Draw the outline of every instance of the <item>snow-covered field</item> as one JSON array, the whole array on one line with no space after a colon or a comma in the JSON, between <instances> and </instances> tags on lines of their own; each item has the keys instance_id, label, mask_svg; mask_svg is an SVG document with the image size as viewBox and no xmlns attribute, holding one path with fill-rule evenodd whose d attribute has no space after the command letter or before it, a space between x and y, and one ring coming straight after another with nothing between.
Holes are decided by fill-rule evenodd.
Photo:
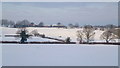
<instances>
[{"instance_id":1,"label":"snow-covered field","mask_svg":"<svg viewBox=\"0 0 120 68\"><path fill-rule=\"evenodd\" d=\"M96 45L78 44L2 44L2 62L3 66L117 66L118 64L118 46L116 45ZM76 41L76 31L82 29L65 29L59 28L61 29L55 28L35 28L29 27L31 28L27 28L30 32L35 29L37 29L40 34L44 34L47 36L49 36L55 38L59 38L64 39L68 37L69 37L73 40L71 41ZM17 33L15 32L19 29L14 28L10 28L0 27L2 30L2 36L0 39L4 40L5 41L19 41L20 39L6 37L3 36L6 35L10 34L12 35ZM54 40L46 39L34 37L31 38L27 40L30 41L56 41ZM98 30L94 31L96 32L94 39L97 41L101 41L100 38L99 38L103 31ZM59 37L60 36L62 37Z\"/></svg>"},{"instance_id":2,"label":"snow-covered field","mask_svg":"<svg viewBox=\"0 0 120 68\"><path fill-rule=\"evenodd\" d=\"M81 28L77 29L79 28L75 29L71 29L57 28L41 28L35 27L37 28L33 27L30 27L26 29L30 32L34 30L36 30L41 34L45 34L45 36L47 36L55 38L63 39L64 40L68 37L69 37L72 39L70 40L76 42L77 40L77 31L80 30L81 30ZM16 34L16 33L18 29L16 28L12 28L0 27L3 31L2 30L3 38L2 36L3 40L5 40L10 41L6 39L8 39L8 38L4 37L4 35L9 35L7 34L12 35ZM97 30L96 29L95 34L94 40L97 41L101 41L100 36L103 32L104 31ZM32 41L35 39L31 38L27 40L30 40L28 41L32 40ZM11 39L13 40L20 40L18 39L13 38ZM42 41L42 39L41 38L37 38L37 39ZM9 38L10 40L11 38ZM49 39L48 41L50 41ZM53 41L52 39L51 41Z\"/></svg>"},{"instance_id":3,"label":"snow-covered field","mask_svg":"<svg viewBox=\"0 0 120 68\"><path fill-rule=\"evenodd\" d=\"M3 63L1 63L5 66L117 66L118 64L118 46L110 45L105 45L107 46L101 45L91 45L75 44L71 44L67 45L63 44L30 44L32 45L26 44L3 44L3 53L2 55L3 59Z\"/></svg>"},{"instance_id":4,"label":"snow-covered field","mask_svg":"<svg viewBox=\"0 0 120 68\"><path fill-rule=\"evenodd\" d=\"M47 39L39 37L34 37L30 38L26 41L29 42L55 42L56 40ZM18 41L18 42L22 39L19 38L9 37L6 37L2 38L2 41Z\"/></svg>"}]
</instances>

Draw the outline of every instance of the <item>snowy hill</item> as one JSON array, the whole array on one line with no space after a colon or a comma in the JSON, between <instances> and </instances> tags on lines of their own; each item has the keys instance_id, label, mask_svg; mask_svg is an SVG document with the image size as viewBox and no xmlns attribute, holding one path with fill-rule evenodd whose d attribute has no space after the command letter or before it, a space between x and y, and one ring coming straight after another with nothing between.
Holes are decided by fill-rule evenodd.
<instances>
[{"instance_id":1,"label":"snowy hill","mask_svg":"<svg viewBox=\"0 0 120 68\"><path fill-rule=\"evenodd\" d=\"M36 30L41 34L45 34L45 36L47 36L55 38L63 39L64 40L68 37L70 37L72 41L76 42L77 40L77 33L75 33L79 30L81 30L81 28L70 29L58 28L45 28L33 27L29 27L26 29L30 32L34 30ZM0 27L2 30L3 40L7 40L8 39L3 36L5 35L9 35L7 34L11 35L15 35L18 29L19 28L12 28ZM94 40L99 41L101 40L100 37L103 32L104 31L96 30L95 29L95 33ZM37 40L35 39L39 40L42 39L38 37L38 39L36 38L30 38L29 41L32 41L30 40L35 41L33 39ZM17 40L14 38L12 38L12 40Z\"/></svg>"}]
</instances>

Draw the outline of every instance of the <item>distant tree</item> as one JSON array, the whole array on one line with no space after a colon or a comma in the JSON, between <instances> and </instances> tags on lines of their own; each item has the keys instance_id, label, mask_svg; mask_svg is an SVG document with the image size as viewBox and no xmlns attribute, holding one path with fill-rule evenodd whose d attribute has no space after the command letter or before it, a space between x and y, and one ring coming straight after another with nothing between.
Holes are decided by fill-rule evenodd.
<instances>
[{"instance_id":1,"label":"distant tree","mask_svg":"<svg viewBox=\"0 0 120 68\"><path fill-rule=\"evenodd\" d=\"M77 22L74 26L75 28L79 28L79 24Z\"/></svg>"},{"instance_id":2,"label":"distant tree","mask_svg":"<svg viewBox=\"0 0 120 68\"><path fill-rule=\"evenodd\" d=\"M6 19L2 19L1 26L3 26L8 27L9 25L9 21Z\"/></svg>"},{"instance_id":3,"label":"distant tree","mask_svg":"<svg viewBox=\"0 0 120 68\"><path fill-rule=\"evenodd\" d=\"M74 26L74 25L70 23L69 25L68 23L68 27L73 28Z\"/></svg>"},{"instance_id":4,"label":"distant tree","mask_svg":"<svg viewBox=\"0 0 120 68\"><path fill-rule=\"evenodd\" d=\"M42 23L41 21L38 25L41 27L45 26L44 25L43 21Z\"/></svg>"},{"instance_id":5,"label":"distant tree","mask_svg":"<svg viewBox=\"0 0 120 68\"><path fill-rule=\"evenodd\" d=\"M28 20L21 20L23 21L19 21L16 23L17 27L28 27L30 23Z\"/></svg>"},{"instance_id":6,"label":"distant tree","mask_svg":"<svg viewBox=\"0 0 120 68\"><path fill-rule=\"evenodd\" d=\"M31 27L35 26L34 22L32 22L28 25Z\"/></svg>"},{"instance_id":7,"label":"distant tree","mask_svg":"<svg viewBox=\"0 0 120 68\"><path fill-rule=\"evenodd\" d=\"M66 43L70 43L71 40L70 37L67 37L66 39Z\"/></svg>"},{"instance_id":8,"label":"distant tree","mask_svg":"<svg viewBox=\"0 0 120 68\"><path fill-rule=\"evenodd\" d=\"M59 22L58 21L57 25L53 26L54 27L63 28L67 28L67 27Z\"/></svg>"},{"instance_id":9,"label":"distant tree","mask_svg":"<svg viewBox=\"0 0 120 68\"><path fill-rule=\"evenodd\" d=\"M93 26L89 25L85 25L83 29L84 36L88 44L90 40L93 39L93 38L95 34Z\"/></svg>"},{"instance_id":10,"label":"distant tree","mask_svg":"<svg viewBox=\"0 0 120 68\"><path fill-rule=\"evenodd\" d=\"M15 23L14 21L9 21L6 19L2 19L1 22L1 26L8 27L12 27L16 24Z\"/></svg>"},{"instance_id":11,"label":"distant tree","mask_svg":"<svg viewBox=\"0 0 120 68\"><path fill-rule=\"evenodd\" d=\"M10 27L14 27L15 23L14 21L9 21L9 23Z\"/></svg>"},{"instance_id":12,"label":"distant tree","mask_svg":"<svg viewBox=\"0 0 120 68\"><path fill-rule=\"evenodd\" d=\"M57 26L61 26L61 23L59 22L58 21Z\"/></svg>"},{"instance_id":13,"label":"distant tree","mask_svg":"<svg viewBox=\"0 0 120 68\"><path fill-rule=\"evenodd\" d=\"M116 27L116 26L112 24L109 24L105 26L106 28L106 30L113 32L114 32L114 31Z\"/></svg>"},{"instance_id":14,"label":"distant tree","mask_svg":"<svg viewBox=\"0 0 120 68\"><path fill-rule=\"evenodd\" d=\"M84 35L82 30L78 31L77 32L77 39L79 42L80 43L84 42L83 41L83 39Z\"/></svg>"},{"instance_id":15,"label":"distant tree","mask_svg":"<svg viewBox=\"0 0 120 68\"><path fill-rule=\"evenodd\" d=\"M106 29L101 27L100 26L100 30L103 31Z\"/></svg>"},{"instance_id":16,"label":"distant tree","mask_svg":"<svg viewBox=\"0 0 120 68\"><path fill-rule=\"evenodd\" d=\"M52 27L52 24L49 26Z\"/></svg>"},{"instance_id":17,"label":"distant tree","mask_svg":"<svg viewBox=\"0 0 120 68\"><path fill-rule=\"evenodd\" d=\"M20 24L25 25L29 25L31 23L27 20L24 20L20 22L22 23Z\"/></svg>"}]
</instances>

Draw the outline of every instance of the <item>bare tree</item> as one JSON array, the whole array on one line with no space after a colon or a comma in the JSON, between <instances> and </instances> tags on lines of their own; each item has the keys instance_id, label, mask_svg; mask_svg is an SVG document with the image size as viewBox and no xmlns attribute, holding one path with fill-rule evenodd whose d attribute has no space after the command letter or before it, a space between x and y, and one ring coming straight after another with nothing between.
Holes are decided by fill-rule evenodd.
<instances>
[{"instance_id":1,"label":"bare tree","mask_svg":"<svg viewBox=\"0 0 120 68\"><path fill-rule=\"evenodd\" d=\"M120 28L119 28L115 30L115 34L119 37L117 38L120 39Z\"/></svg>"},{"instance_id":2,"label":"bare tree","mask_svg":"<svg viewBox=\"0 0 120 68\"><path fill-rule=\"evenodd\" d=\"M117 28L113 30L113 32L117 37L117 39L120 39L120 28Z\"/></svg>"},{"instance_id":3,"label":"bare tree","mask_svg":"<svg viewBox=\"0 0 120 68\"><path fill-rule=\"evenodd\" d=\"M27 20L21 20L23 21L18 21L16 24L17 27L25 27L29 26L30 22Z\"/></svg>"},{"instance_id":4,"label":"bare tree","mask_svg":"<svg viewBox=\"0 0 120 68\"><path fill-rule=\"evenodd\" d=\"M65 43L70 43L71 41L70 37L67 37L65 41L67 42Z\"/></svg>"},{"instance_id":5,"label":"bare tree","mask_svg":"<svg viewBox=\"0 0 120 68\"><path fill-rule=\"evenodd\" d=\"M15 23L14 21L9 21L9 23L10 27L14 27Z\"/></svg>"},{"instance_id":6,"label":"bare tree","mask_svg":"<svg viewBox=\"0 0 120 68\"><path fill-rule=\"evenodd\" d=\"M70 23L69 25L68 23L68 27L73 28L74 26L74 25Z\"/></svg>"},{"instance_id":7,"label":"bare tree","mask_svg":"<svg viewBox=\"0 0 120 68\"><path fill-rule=\"evenodd\" d=\"M79 28L79 24L77 22L74 26L75 28Z\"/></svg>"},{"instance_id":8,"label":"bare tree","mask_svg":"<svg viewBox=\"0 0 120 68\"><path fill-rule=\"evenodd\" d=\"M2 19L1 24L1 26L8 27L9 25L9 21L6 19Z\"/></svg>"},{"instance_id":9,"label":"bare tree","mask_svg":"<svg viewBox=\"0 0 120 68\"><path fill-rule=\"evenodd\" d=\"M59 22L58 21L57 26L61 26L61 23Z\"/></svg>"},{"instance_id":10,"label":"bare tree","mask_svg":"<svg viewBox=\"0 0 120 68\"><path fill-rule=\"evenodd\" d=\"M45 36L45 34L40 34L37 30L33 30L32 32L31 30L31 35L34 35L35 36L44 38Z\"/></svg>"},{"instance_id":11,"label":"bare tree","mask_svg":"<svg viewBox=\"0 0 120 68\"><path fill-rule=\"evenodd\" d=\"M38 25L41 27L45 26L44 25L43 21L42 23L41 21Z\"/></svg>"},{"instance_id":12,"label":"bare tree","mask_svg":"<svg viewBox=\"0 0 120 68\"><path fill-rule=\"evenodd\" d=\"M15 23L14 21L10 21L6 19L2 19L0 25L1 23L1 26L8 27L12 27L16 24Z\"/></svg>"},{"instance_id":13,"label":"bare tree","mask_svg":"<svg viewBox=\"0 0 120 68\"><path fill-rule=\"evenodd\" d=\"M81 44L84 38L85 41L86 40L87 43L91 42L89 41L92 40L95 34L93 26L89 25L85 25L83 28L83 30L79 31L77 31L77 41L78 39Z\"/></svg>"},{"instance_id":14,"label":"bare tree","mask_svg":"<svg viewBox=\"0 0 120 68\"><path fill-rule=\"evenodd\" d=\"M81 31L77 31L77 39L79 42L80 43L84 42L83 41L83 35L84 37L83 31L79 30Z\"/></svg>"},{"instance_id":15,"label":"bare tree","mask_svg":"<svg viewBox=\"0 0 120 68\"><path fill-rule=\"evenodd\" d=\"M117 34L118 33L115 28L117 26L110 24L105 26L106 28L104 32L102 33L101 38L102 39L103 39L107 42L105 43L109 43L111 41L116 41L113 39L116 39L118 37Z\"/></svg>"},{"instance_id":16,"label":"bare tree","mask_svg":"<svg viewBox=\"0 0 120 68\"><path fill-rule=\"evenodd\" d=\"M30 33L33 34L35 36L40 36L40 35L37 30L34 30Z\"/></svg>"},{"instance_id":17,"label":"bare tree","mask_svg":"<svg viewBox=\"0 0 120 68\"><path fill-rule=\"evenodd\" d=\"M116 27L116 26L112 24L109 24L105 26L107 30L113 29L112 30Z\"/></svg>"},{"instance_id":18,"label":"bare tree","mask_svg":"<svg viewBox=\"0 0 120 68\"><path fill-rule=\"evenodd\" d=\"M102 33L101 38L102 39L103 39L107 42L105 43L110 43L108 42L113 40L116 41L114 40L117 36L110 30L106 30L106 31Z\"/></svg>"},{"instance_id":19,"label":"bare tree","mask_svg":"<svg viewBox=\"0 0 120 68\"><path fill-rule=\"evenodd\" d=\"M20 35L17 37L22 39L19 41L22 43L26 43L24 42L28 40L27 39L32 35L29 35L28 30L25 28L21 28L20 30L19 28L16 34Z\"/></svg>"},{"instance_id":20,"label":"bare tree","mask_svg":"<svg viewBox=\"0 0 120 68\"><path fill-rule=\"evenodd\" d=\"M83 29L84 36L86 40L86 41L88 44L90 40L93 39L93 38L95 34L93 26L89 25L85 25Z\"/></svg>"}]
</instances>

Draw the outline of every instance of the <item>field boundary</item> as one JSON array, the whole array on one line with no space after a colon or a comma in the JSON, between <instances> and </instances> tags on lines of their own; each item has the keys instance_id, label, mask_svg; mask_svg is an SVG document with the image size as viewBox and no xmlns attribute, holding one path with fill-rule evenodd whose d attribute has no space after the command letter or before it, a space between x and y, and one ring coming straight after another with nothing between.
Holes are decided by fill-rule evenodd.
<instances>
[{"instance_id":1,"label":"field boundary","mask_svg":"<svg viewBox=\"0 0 120 68\"><path fill-rule=\"evenodd\" d=\"M95 42L85 43L87 42L80 43L72 42L68 43L64 42L28 42L22 43L15 41L0 41L0 43L8 43L12 44L10 43L17 44L102 44L115 45L120 45L120 42L116 43L111 43L99 42Z\"/></svg>"}]
</instances>

